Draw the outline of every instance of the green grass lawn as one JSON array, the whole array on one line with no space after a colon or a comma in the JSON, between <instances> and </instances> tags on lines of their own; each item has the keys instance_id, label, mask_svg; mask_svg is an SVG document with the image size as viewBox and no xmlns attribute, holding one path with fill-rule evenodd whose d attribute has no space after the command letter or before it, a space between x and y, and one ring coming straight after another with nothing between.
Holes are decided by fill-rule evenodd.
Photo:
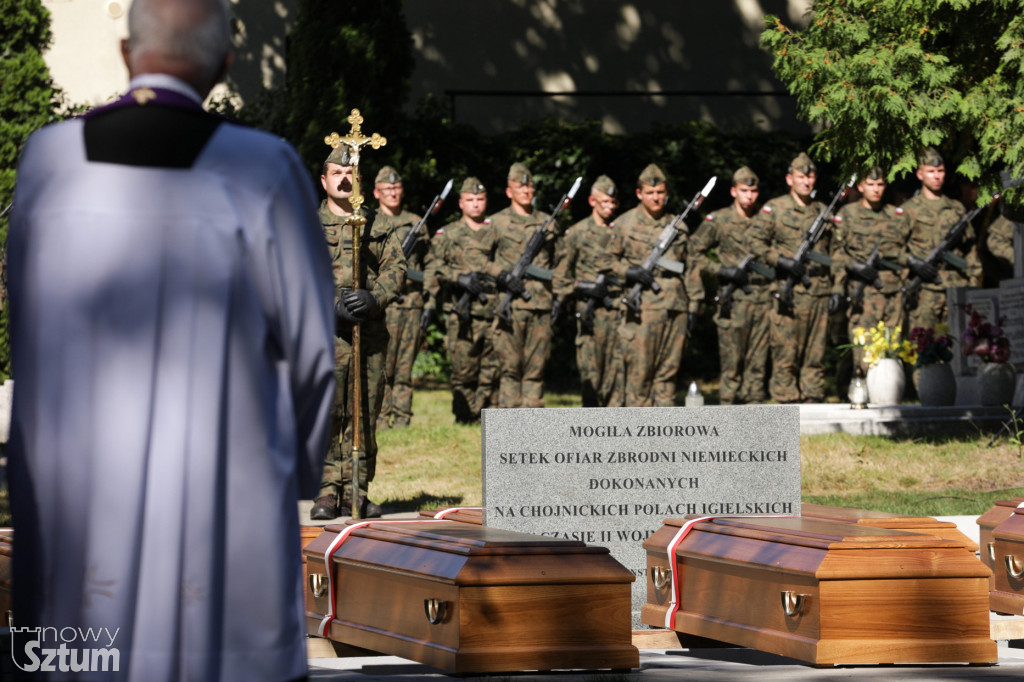
<instances>
[{"instance_id":1,"label":"green grass lawn","mask_svg":"<svg viewBox=\"0 0 1024 682\"><path fill-rule=\"evenodd\" d=\"M1024 472L1020 448L1003 438L990 448L986 447L990 436L980 435L969 439L913 440L843 434L800 437L803 499L808 502L928 516L981 514L996 500L1024 496ZM417 390L414 395L414 417L410 428L378 432L379 451L376 478L371 487L371 497L391 511L410 511L438 505L478 505L482 504L480 426L455 426L450 410L450 394L444 390ZM546 407L579 407L578 394L548 393Z\"/></svg>"}]
</instances>

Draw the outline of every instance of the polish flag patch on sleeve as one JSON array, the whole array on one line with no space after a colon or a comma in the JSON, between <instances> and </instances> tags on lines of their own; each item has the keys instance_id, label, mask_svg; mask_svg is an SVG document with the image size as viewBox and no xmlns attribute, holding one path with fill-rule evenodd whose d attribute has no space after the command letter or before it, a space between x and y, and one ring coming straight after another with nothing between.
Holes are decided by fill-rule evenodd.
<instances>
[{"instance_id":1,"label":"polish flag patch on sleeve","mask_svg":"<svg viewBox=\"0 0 1024 682\"><path fill-rule=\"evenodd\" d=\"M895 210L895 211L897 215L901 215L905 212L904 211L901 207L897 207Z\"/></svg>"},{"instance_id":2,"label":"polish flag patch on sleeve","mask_svg":"<svg viewBox=\"0 0 1024 682\"><path fill-rule=\"evenodd\" d=\"M762 208L762 212L767 213L772 213L772 208L773 207L766 205Z\"/></svg>"}]
</instances>

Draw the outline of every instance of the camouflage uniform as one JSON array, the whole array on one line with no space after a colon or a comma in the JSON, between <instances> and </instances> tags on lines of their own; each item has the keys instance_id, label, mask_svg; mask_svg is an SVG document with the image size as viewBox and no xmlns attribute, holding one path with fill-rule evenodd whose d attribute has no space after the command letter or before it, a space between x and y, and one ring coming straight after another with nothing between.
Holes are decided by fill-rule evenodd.
<instances>
[{"instance_id":1,"label":"camouflage uniform","mask_svg":"<svg viewBox=\"0 0 1024 682\"><path fill-rule=\"evenodd\" d=\"M518 296L513 297L511 305L512 321L510 325L499 321L493 333L493 344L501 364L498 403L500 408L543 407L543 381L544 367L550 354L552 335L550 315L554 299L551 281L525 279L525 286L531 297L529 302ZM470 248L475 270L496 278L503 271L511 270L523 254L531 235L551 216L538 210L527 216L518 215L509 207L491 216L491 230L494 236L489 245L484 242L474 242ZM550 269L555 265L555 232L548 230L545 244L532 263L538 267ZM496 293L492 300L496 303L504 297L505 293Z\"/></svg>"},{"instance_id":2,"label":"camouflage uniform","mask_svg":"<svg viewBox=\"0 0 1024 682\"><path fill-rule=\"evenodd\" d=\"M488 245L492 239L490 220L480 230L474 230L461 218L440 228L434 236L425 275L425 279L431 294L441 305L441 310L446 313L446 344L451 366L452 411L457 423L473 423L479 420L481 410L494 402L499 372L499 359L494 351L490 330L492 316L493 294L489 295L489 303L481 303L474 296L470 305L470 320L463 320L454 310L463 292L456 284L457 276L473 272L468 256L468 245L475 242Z\"/></svg>"},{"instance_id":3,"label":"camouflage uniform","mask_svg":"<svg viewBox=\"0 0 1024 682\"><path fill-rule=\"evenodd\" d=\"M391 225L385 217L365 208L360 211L368 219L360 240L361 262L363 269L363 287L374 295L381 309L373 316L359 324L364 366L362 394L363 434L364 453L360 465L359 492L365 497L369 483L374 478L377 449L375 424L383 395L383 375L384 355L388 340L384 310L397 299L405 278L406 262ZM335 344L335 368L336 390L331 429L331 438L325 464L319 496L338 495L343 507L351 505L351 456L353 440L352 409L353 394L352 379L352 325L338 321ZM345 224L347 218L330 212L325 200L319 211L333 265L337 296L344 288L353 288L351 227Z\"/></svg>"},{"instance_id":4,"label":"camouflage uniform","mask_svg":"<svg viewBox=\"0 0 1024 682\"><path fill-rule=\"evenodd\" d=\"M378 419L378 428L405 427L409 425L412 417L412 372L422 335L420 320L426 301L423 283L406 278L402 293L394 304L387 307L386 322L389 338L384 367L385 383L382 406ZM411 228L420 221L420 217L408 211L402 211L399 215L387 217L395 229L395 239L400 246ZM429 235L422 233L407 261L408 267L422 272L427 253L432 245Z\"/></svg>"},{"instance_id":5,"label":"camouflage uniform","mask_svg":"<svg viewBox=\"0 0 1024 682\"><path fill-rule=\"evenodd\" d=\"M622 311L618 330L623 361L625 406L671 406L675 405L676 377L679 370L687 332L688 310L695 314L698 301L694 299L692 311L683 276L657 267L653 274L661 289L660 294L646 288L641 294L641 314L637 315L627 308ZM662 231L675 217L667 212L657 219L650 218L641 206L636 206L615 220L616 229L600 266L601 272L625 283L628 267L641 265L657 242ZM665 258L686 263L687 228L680 224L681 231L665 254ZM655 167L660 183L664 184L664 176ZM641 180L652 171L649 166L641 176Z\"/></svg>"},{"instance_id":6,"label":"camouflage uniform","mask_svg":"<svg viewBox=\"0 0 1024 682\"><path fill-rule=\"evenodd\" d=\"M850 299L848 310L848 332L851 339L855 327L872 328L881 320L890 328L901 326L906 337L910 330L903 327L903 310L900 289L902 282L901 273L880 267L875 268L883 288L877 290L871 282L864 282L851 274L846 267L855 263L866 263L877 246L879 256L896 266L906 262L905 246L909 235L909 223L903 209L887 204L876 210L863 205L859 201L843 206L834 218L832 249L833 294L838 294L848 299L860 289L863 301L859 304ZM866 372L867 368L863 363L863 348L854 348L854 361Z\"/></svg>"},{"instance_id":7,"label":"camouflage uniform","mask_svg":"<svg viewBox=\"0 0 1024 682\"><path fill-rule=\"evenodd\" d=\"M769 348L769 311L773 302L767 278L750 270L747 274L749 293L737 286L731 297L731 304L726 310L718 309L713 318L717 328L721 371L719 394L721 404L746 403L757 403L766 401L766 379ZM751 253L747 238L754 225L754 219L743 216L734 206L730 206L708 214L689 242L689 252L692 268L716 277L722 267L736 266ZM710 252L714 248L718 262L711 260Z\"/></svg>"},{"instance_id":8,"label":"camouflage uniform","mask_svg":"<svg viewBox=\"0 0 1024 682\"><path fill-rule=\"evenodd\" d=\"M584 407L623 406L623 371L617 333L619 314L616 309L609 309L600 303L594 306L593 323L590 329L580 320L575 342L577 363L581 380L582 402ZM555 277L558 296L564 300L573 295L575 281L594 282L600 274L598 266L614 233L615 224L599 225L591 215L567 229L562 241L559 270ZM583 297L576 300L576 314L580 315L590 299ZM614 301L622 294L617 287L608 286L608 296Z\"/></svg>"},{"instance_id":9,"label":"camouflage uniform","mask_svg":"<svg viewBox=\"0 0 1024 682\"><path fill-rule=\"evenodd\" d=\"M769 386L771 398L779 403L806 402L821 402L824 398L824 361L828 324L827 301L831 287L828 267L808 261L805 266L812 285L806 288L800 281L794 286L792 310L773 305L769 315L772 370ZM826 205L813 200L808 206L799 206L790 193L768 201L756 218L750 237L750 245L756 260L775 267L780 256L793 257L814 220ZM830 236L827 231L813 249L825 255L829 252ZM779 273L780 279L771 287L777 292L787 275L782 269Z\"/></svg>"},{"instance_id":10,"label":"camouflage uniform","mask_svg":"<svg viewBox=\"0 0 1024 682\"><path fill-rule=\"evenodd\" d=\"M976 238L972 227L968 226L959 242L952 251L965 259L967 263L967 273L962 272L941 258L935 265L939 272L941 283L923 282L917 293L917 305L913 305L912 298L904 303L910 305L907 311L907 327L935 328L937 324L947 322L947 288L967 286L981 275L981 269L975 246ZM910 234L907 246L908 254L921 259L925 258L966 211L962 203L947 196L929 200L921 193L904 202L901 206L910 220Z\"/></svg>"}]
</instances>

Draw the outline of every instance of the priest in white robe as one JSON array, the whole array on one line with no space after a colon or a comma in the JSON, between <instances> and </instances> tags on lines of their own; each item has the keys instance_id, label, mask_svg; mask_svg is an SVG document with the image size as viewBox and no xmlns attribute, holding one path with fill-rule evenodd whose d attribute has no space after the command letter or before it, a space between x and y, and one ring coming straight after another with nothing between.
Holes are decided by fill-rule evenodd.
<instances>
[{"instance_id":1,"label":"priest in white robe","mask_svg":"<svg viewBox=\"0 0 1024 682\"><path fill-rule=\"evenodd\" d=\"M13 593L15 626L45 630L18 631L12 658L19 668L46 672L40 653L65 644L70 653L41 679L219 680L244 682L300 679L307 674L297 503L318 489L333 395L333 280L311 181L293 148L276 137L227 122L202 110L200 102L228 65L228 9L224 0L134 0L124 52L131 78L131 92L111 105L37 132L27 142L19 168L9 239L9 279L15 392L8 466L15 532ZM108 671L94 671L97 649L103 649Z\"/></svg>"}]
</instances>

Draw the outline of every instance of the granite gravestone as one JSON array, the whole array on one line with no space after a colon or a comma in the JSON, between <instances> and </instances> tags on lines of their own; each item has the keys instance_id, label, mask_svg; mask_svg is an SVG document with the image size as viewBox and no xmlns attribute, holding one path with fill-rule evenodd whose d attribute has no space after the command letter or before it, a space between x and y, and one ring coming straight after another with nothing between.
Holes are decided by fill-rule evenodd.
<instances>
[{"instance_id":1,"label":"granite gravestone","mask_svg":"<svg viewBox=\"0 0 1024 682\"><path fill-rule=\"evenodd\" d=\"M646 555L641 543L668 519L690 515L800 515L799 407L781 405L752 405L725 407L484 410L482 420L484 524L492 526L603 546L638 578L633 585L633 625L640 628L639 611L646 599Z\"/></svg>"}]
</instances>

